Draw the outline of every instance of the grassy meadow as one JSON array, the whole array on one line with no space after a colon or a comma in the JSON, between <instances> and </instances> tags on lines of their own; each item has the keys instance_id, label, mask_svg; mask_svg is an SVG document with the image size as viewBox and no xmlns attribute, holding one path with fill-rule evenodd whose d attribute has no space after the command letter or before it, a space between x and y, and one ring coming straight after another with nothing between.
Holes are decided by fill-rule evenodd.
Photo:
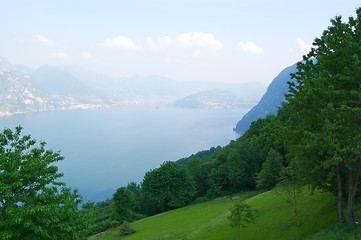
<instances>
[{"instance_id":1,"label":"grassy meadow","mask_svg":"<svg viewBox=\"0 0 361 240\"><path fill-rule=\"evenodd\" d=\"M337 219L336 204L336 198L329 193L316 192L312 196L305 187L300 203L299 214L301 226L297 226L296 219L294 215L293 210L286 202L284 198L277 189L262 193L253 191L239 194L232 197L222 198L202 203L192 205L143 219L132 223L132 227L136 230L136 233L125 237L120 237L117 229L113 230L108 230L103 236L89 238L92 239L107 240L122 239L126 240L163 239L197 239L204 240L217 239L221 240L228 239L238 239L235 230L229 227L227 217L229 210L239 198L247 198L246 202L253 208L258 210L258 214L259 218L256 223L242 230L241 235L241 239L254 239L283 240L301 239L328 227Z\"/></svg>"}]
</instances>

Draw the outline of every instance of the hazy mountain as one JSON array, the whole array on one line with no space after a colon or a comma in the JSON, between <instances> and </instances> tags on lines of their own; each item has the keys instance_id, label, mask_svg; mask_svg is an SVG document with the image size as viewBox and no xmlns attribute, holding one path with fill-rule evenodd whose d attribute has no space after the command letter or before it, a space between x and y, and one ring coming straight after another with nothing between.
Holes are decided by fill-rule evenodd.
<instances>
[{"instance_id":1,"label":"hazy mountain","mask_svg":"<svg viewBox=\"0 0 361 240\"><path fill-rule=\"evenodd\" d=\"M174 107L191 108L224 108L245 107L249 107L254 106L257 102L247 102L239 97L238 97L227 91L215 90L208 91L201 91L178 100L173 103Z\"/></svg>"},{"instance_id":2,"label":"hazy mountain","mask_svg":"<svg viewBox=\"0 0 361 240\"><path fill-rule=\"evenodd\" d=\"M95 73L85 69L74 67L64 66L60 68L65 70L87 85L111 96L113 101L123 100L121 101L140 99L146 100L147 99L155 101L172 103L177 100L196 93L204 91L210 91L215 89L229 92L234 95L247 101L254 102L258 102L266 90L266 85L258 82L248 82L236 83L218 82L196 81L176 81L165 77L157 76L137 76L118 78L111 77L104 75Z\"/></svg>"},{"instance_id":3,"label":"hazy mountain","mask_svg":"<svg viewBox=\"0 0 361 240\"><path fill-rule=\"evenodd\" d=\"M90 94L88 94L83 98L75 94L71 95L66 92L65 87L61 88L62 84L58 83L64 78L50 78L48 83L44 82L46 77L40 78L41 74L37 75L35 73L35 79L31 76L33 72L28 68L24 67L17 68L17 66L13 65L4 58L0 58L0 115L10 115L16 113L20 113L37 111L60 110L82 108L87 108L102 107L107 105L102 99L96 98L92 98ZM66 87L70 91L76 85L71 85ZM61 89L57 89L58 86Z\"/></svg>"},{"instance_id":4,"label":"hazy mountain","mask_svg":"<svg viewBox=\"0 0 361 240\"><path fill-rule=\"evenodd\" d=\"M92 108L129 104L171 104L176 101L175 105L180 107L203 108L215 107L220 108L239 107L258 102L267 87L263 84L257 82L245 83L203 82L174 81L168 78L157 76L136 76L124 78L116 78L75 67L63 67L45 66L34 70L22 65L13 65L4 58L0 58L1 92L0 115L34 111L43 111L57 109Z\"/></svg>"},{"instance_id":5,"label":"hazy mountain","mask_svg":"<svg viewBox=\"0 0 361 240\"><path fill-rule=\"evenodd\" d=\"M30 84L36 89L40 91L51 95L60 96L65 96L73 98L82 103L87 104L100 104L111 105L112 103L103 95L96 90L89 87L71 74L59 68L52 66L44 66L30 73Z\"/></svg>"},{"instance_id":6,"label":"hazy mountain","mask_svg":"<svg viewBox=\"0 0 361 240\"><path fill-rule=\"evenodd\" d=\"M235 132L242 134L250 127L251 122L264 117L270 113L276 114L278 107L280 107L282 102L284 102L285 98L284 94L288 92L288 86L287 81L291 81L290 73L294 72L298 69L296 68L297 64L295 64L289 67L280 72L280 73L271 83L267 89L266 93L263 96L258 104L251 109L248 113L244 115L242 119L239 121L234 129Z\"/></svg>"},{"instance_id":7,"label":"hazy mountain","mask_svg":"<svg viewBox=\"0 0 361 240\"><path fill-rule=\"evenodd\" d=\"M69 95L80 95L89 94L90 90L87 86L70 74L62 70L52 66L44 66L30 73L31 81L32 86L41 91L46 92L50 94Z\"/></svg>"}]
</instances>

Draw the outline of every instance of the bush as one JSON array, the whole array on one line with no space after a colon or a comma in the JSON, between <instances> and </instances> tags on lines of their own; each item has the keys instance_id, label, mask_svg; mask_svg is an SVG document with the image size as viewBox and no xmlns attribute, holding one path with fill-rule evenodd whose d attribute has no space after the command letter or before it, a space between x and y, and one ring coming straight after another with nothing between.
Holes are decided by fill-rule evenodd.
<instances>
[{"instance_id":1,"label":"bush","mask_svg":"<svg viewBox=\"0 0 361 240\"><path fill-rule=\"evenodd\" d=\"M123 236L132 234L136 232L135 230L131 228L130 224L128 222L124 221L122 225L120 226L119 230L120 230L119 234L121 235L119 236Z\"/></svg>"}]
</instances>

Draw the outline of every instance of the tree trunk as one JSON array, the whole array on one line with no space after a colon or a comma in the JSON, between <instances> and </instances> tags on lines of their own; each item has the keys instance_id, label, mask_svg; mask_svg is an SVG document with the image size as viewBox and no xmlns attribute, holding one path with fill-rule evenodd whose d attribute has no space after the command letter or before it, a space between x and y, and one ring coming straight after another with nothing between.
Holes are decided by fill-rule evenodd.
<instances>
[{"instance_id":1,"label":"tree trunk","mask_svg":"<svg viewBox=\"0 0 361 240\"><path fill-rule=\"evenodd\" d=\"M349 191L347 204L346 215L346 224L350 224L351 222L352 212L354 201L354 179L353 181L354 175L354 170L353 167L350 171L349 176Z\"/></svg>"},{"instance_id":2,"label":"tree trunk","mask_svg":"<svg viewBox=\"0 0 361 240\"><path fill-rule=\"evenodd\" d=\"M354 201L356 198L357 188L360 175L361 165L361 161L359 161L355 164L356 166L356 174L355 183L354 194L353 192L354 196ZM352 217L354 222L357 222L357 220L354 209L353 207L352 212Z\"/></svg>"},{"instance_id":3,"label":"tree trunk","mask_svg":"<svg viewBox=\"0 0 361 240\"><path fill-rule=\"evenodd\" d=\"M240 240L240 226L238 229L238 240Z\"/></svg>"},{"instance_id":4,"label":"tree trunk","mask_svg":"<svg viewBox=\"0 0 361 240\"><path fill-rule=\"evenodd\" d=\"M297 226L300 226L300 223L297 211L297 209L295 206L294 210L297 221Z\"/></svg>"},{"instance_id":5,"label":"tree trunk","mask_svg":"<svg viewBox=\"0 0 361 240\"><path fill-rule=\"evenodd\" d=\"M360 172L360 162L358 161L357 163L355 162L352 163L349 175L349 190L347 206L346 215L346 223L349 224L352 222L354 215L354 205L357 188L357 184Z\"/></svg>"},{"instance_id":6,"label":"tree trunk","mask_svg":"<svg viewBox=\"0 0 361 240\"><path fill-rule=\"evenodd\" d=\"M337 198L338 216L340 221L342 222L344 221L342 205L342 197L343 193L342 188L342 180L341 175L340 164L339 162L336 166L336 168L337 182L338 188L337 193L338 191Z\"/></svg>"}]
</instances>

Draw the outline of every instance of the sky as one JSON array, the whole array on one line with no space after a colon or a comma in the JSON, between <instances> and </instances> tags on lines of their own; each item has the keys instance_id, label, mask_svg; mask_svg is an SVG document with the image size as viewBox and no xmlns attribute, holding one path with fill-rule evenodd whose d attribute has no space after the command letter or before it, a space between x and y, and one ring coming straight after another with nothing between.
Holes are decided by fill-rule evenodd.
<instances>
[{"instance_id":1,"label":"sky","mask_svg":"<svg viewBox=\"0 0 361 240\"><path fill-rule=\"evenodd\" d=\"M45 65L74 65L99 73L117 77L143 76L156 75L182 81L248 82L255 81L269 84L280 71L302 59L302 56L308 52L314 39L321 36L322 32L330 25L330 19L341 14L346 22L349 16L354 16L356 8L361 7L359 1L345 0L233 0L73 0L0 0L0 54L14 64L22 64L35 69Z\"/></svg>"}]
</instances>

